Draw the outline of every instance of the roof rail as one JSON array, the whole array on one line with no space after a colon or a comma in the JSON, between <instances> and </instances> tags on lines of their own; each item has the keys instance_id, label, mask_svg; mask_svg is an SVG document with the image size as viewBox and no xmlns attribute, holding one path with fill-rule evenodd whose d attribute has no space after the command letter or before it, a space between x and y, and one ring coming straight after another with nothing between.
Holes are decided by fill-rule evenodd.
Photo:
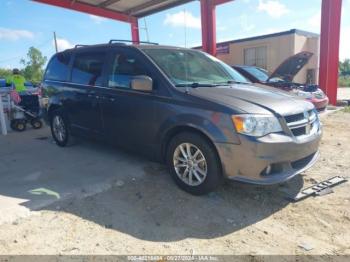
<instances>
[{"instance_id":1,"label":"roof rail","mask_svg":"<svg viewBox=\"0 0 350 262\"><path fill-rule=\"evenodd\" d=\"M77 46L76 44L74 48L85 47L89 46L90 45L77 44Z\"/></svg>"},{"instance_id":2,"label":"roof rail","mask_svg":"<svg viewBox=\"0 0 350 262\"><path fill-rule=\"evenodd\" d=\"M145 41L141 41L125 40L119 40L113 39L109 41L109 44L113 44L114 42L119 43L117 42L122 43L130 43L135 44L133 43L138 44L144 44L159 45L158 43Z\"/></svg>"}]
</instances>

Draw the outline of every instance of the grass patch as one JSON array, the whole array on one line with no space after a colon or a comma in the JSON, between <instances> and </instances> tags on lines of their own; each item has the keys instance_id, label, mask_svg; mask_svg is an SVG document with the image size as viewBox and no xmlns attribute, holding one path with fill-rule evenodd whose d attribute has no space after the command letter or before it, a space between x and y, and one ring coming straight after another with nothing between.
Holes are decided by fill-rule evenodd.
<instances>
[{"instance_id":1,"label":"grass patch","mask_svg":"<svg viewBox=\"0 0 350 262\"><path fill-rule=\"evenodd\" d=\"M338 86L341 87L350 87L350 77L339 77L339 81Z\"/></svg>"},{"instance_id":2,"label":"grass patch","mask_svg":"<svg viewBox=\"0 0 350 262\"><path fill-rule=\"evenodd\" d=\"M350 106L348 106L346 107L342 110L344 113L350 113Z\"/></svg>"}]
</instances>

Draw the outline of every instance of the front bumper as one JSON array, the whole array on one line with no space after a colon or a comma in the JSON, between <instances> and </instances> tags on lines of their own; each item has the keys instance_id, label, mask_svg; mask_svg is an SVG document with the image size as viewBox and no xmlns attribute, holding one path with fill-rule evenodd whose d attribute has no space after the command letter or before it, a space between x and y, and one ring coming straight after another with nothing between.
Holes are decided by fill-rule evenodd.
<instances>
[{"instance_id":1,"label":"front bumper","mask_svg":"<svg viewBox=\"0 0 350 262\"><path fill-rule=\"evenodd\" d=\"M216 147L220 157L224 173L227 178L244 182L266 185L284 182L299 174L312 166L316 162L319 155L318 149L322 131L320 130L316 133L301 140L282 134L271 134L261 138L253 138L245 136L240 136L241 144L215 143Z\"/></svg>"},{"instance_id":2,"label":"front bumper","mask_svg":"<svg viewBox=\"0 0 350 262\"><path fill-rule=\"evenodd\" d=\"M325 110L329 103L329 101L328 97L325 97L321 99L314 98L309 101L314 104L315 108L319 111L321 111Z\"/></svg>"}]
</instances>

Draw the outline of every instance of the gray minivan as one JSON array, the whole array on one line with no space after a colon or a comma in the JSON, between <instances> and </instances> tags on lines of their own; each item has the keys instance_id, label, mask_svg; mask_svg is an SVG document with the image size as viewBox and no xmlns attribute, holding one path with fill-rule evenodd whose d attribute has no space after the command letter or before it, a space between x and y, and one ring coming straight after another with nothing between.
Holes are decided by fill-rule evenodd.
<instances>
[{"instance_id":1,"label":"gray minivan","mask_svg":"<svg viewBox=\"0 0 350 262\"><path fill-rule=\"evenodd\" d=\"M282 91L254 86L235 70L219 60L201 51L182 48L154 45L128 45L111 41L111 43L91 46L81 46L55 54L48 63L43 82L43 95L48 97L47 116L56 145L67 146L73 137L80 136L97 139L102 139L126 149L141 153L154 160L167 163L172 177L178 186L189 193L198 195L207 193L218 187L224 178L258 184L272 184L286 181L310 167L316 162L321 134L321 125L316 110L312 104Z\"/></svg>"}]
</instances>

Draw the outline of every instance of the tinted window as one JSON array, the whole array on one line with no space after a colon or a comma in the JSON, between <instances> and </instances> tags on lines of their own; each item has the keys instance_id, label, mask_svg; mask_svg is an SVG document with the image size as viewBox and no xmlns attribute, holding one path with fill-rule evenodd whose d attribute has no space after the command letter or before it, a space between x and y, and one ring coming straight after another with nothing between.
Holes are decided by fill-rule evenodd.
<instances>
[{"instance_id":1,"label":"tinted window","mask_svg":"<svg viewBox=\"0 0 350 262\"><path fill-rule=\"evenodd\" d=\"M62 81L66 81L68 76L69 70L69 64L71 56L71 53L65 52L64 53L60 53L56 55L53 57L48 65L45 77L45 79L50 80Z\"/></svg>"},{"instance_id":2,"label":"tinted window","mask_svg":"<svg viewBox=\"0 0 350 262\"><path fill-rule=\"evenodd\" d=\"M103 82L102 78L102 74L105 57L105 53L101 52L95 52L93 53L78 53L75 58L72 70L72 82L74 83L86 85L90 85L95 86L93 85L101 86Z\"/></svg>"},{"instance_id":3,"label":"tinted window","mask_svg":"<svg viewBox=\"0 0 350 262\"><path fill-rule=\"evenodd\" d=\"M133 76L142 75L149 75L144 69L140 61L133 56L126 54L116 53L113 60L111 73L109 73L108 82L108 86L110 87L127 88L131 88L130 85Z\"/></svg>"}]
</instances>

